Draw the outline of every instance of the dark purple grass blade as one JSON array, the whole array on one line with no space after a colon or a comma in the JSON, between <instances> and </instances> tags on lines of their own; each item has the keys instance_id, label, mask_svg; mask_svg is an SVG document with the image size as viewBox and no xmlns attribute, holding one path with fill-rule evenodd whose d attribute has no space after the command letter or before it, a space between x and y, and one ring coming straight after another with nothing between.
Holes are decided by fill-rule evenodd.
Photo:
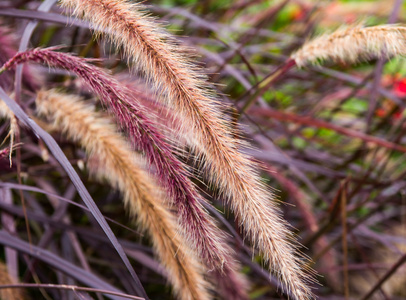
<instances>
[{"instance_id":1,"label":"dark purple grass blade","mask_svg":"<svg viewBox=\"0 0 406 300\"><path fill-rule=\"evenodd\" d=\"M102 289L122 294L125 294L115 287L99 278L95 275L80 268L52 253L47 250L37 247L19 239L19 238L13 236L2 230L0 230L0 244L13 248L18 251L29 255L50 265L56 269L61 271L75 279L91 287L98 289ZM118 300L123 300L127 298L107 294L105 295L111 299Z\"/></svg>"},{"instance_id":2,"label":"dark purple grass blade","mask_svg":"<svg viewBox=\"0 0 406 300\"><path fill-rule=\"evenodd\" d=\"M30 191L43 194L52 197L70 204L77 207L81 208L82 210L91 212L91 210L87 208L87 207L73 201L64 197L46 191L39 188L27 185L14 183L0 182L0 188L13 189L21 190ZM105 219L110 222L139 236L143 236L143 234L108 217L104 216ZM1 150L0 153L1 155Z\"/></svg>"},{"instance_id":3,"label":"dark purple grass blade","mask_svg":"<svg viewBox=\"0 0 406 300\"><path fill-rule=\"evenodd\" d=\"M13 249L8 248L10 247L5 247L4 251L5 253L5 260L9 274L14 278L18 278L18 259L17 252ZM1 214L1 224L4 229L8 232L14 235L16 234L16 223L14 217L6 212L2 211ZM10 189L4 188L0 188L0 203L5 204L12 204L13 202L11 193Z\"/></svg>"},{"instance_id":4,"label":"dark purple grass blade","mask_svg":"<svg viewBox=\"0 0 406 300\"><path fill-rule=\"evenodd\" d=\"M2 70L8 70L18 64L30 61L49 64L49 66L58 67L71 71L84 80L89 87L111 111L122 128L126 129L131 139L132 143L143 151L151 163L157 167L157 175L165 185L169 193L172 197L177 207L181 228L189 236L194 248L198 251L205 263L211 268L222 268L224 262L228 262L229 255L222 245L223 237L199 202L199 195L188 177L188 173L184 165L173 155L171 147L157 130L145 113L146 109L141 105L130 91L113 77L107 74L101 69L87 63L86 59L59 52L52 51L52 49L33 49L19 53L2 66Z\"/></svg>"},{"instance_id":5,"label":"dark purple grass blade","mask_svg":"<svg viewBox=\"0 0 406 300\"><path fill-rule=\"evenodd\" d=\"M365 296L362 297L361 300L366 300L370 299L377 290L381 287L383 283L387 280L405 263L406 263L406 254L403 254L400 258L390 269L390 270L385 273L382 278L381 277L378 281Z\"/></svg>"},{"instance_id":6,"label":"dark purple grass blade","mask_svg":"<svg viewBox=\"0 0 406 300\"><path fill-rule=\"evenodd\" d=\"M25 19L43 21L57 23L64 25L71 25L83 28L90 29L90 24L87 22L73 17L69 17L54 13L39 11L25 10L10 8L0 10L0 16L4 16L8 17Z\"/></svg>"},{"instance_id":7,"label":"dark purple grass blade","mask_svg":"<svg viewBox=\"0 0 406 300\"><path fill-rule=\"evenodd\" d=\"M19 51L24 51L28 48L29 42L34 31L38 24L38 21L30 21L26 26L20 41ZM14 84L15 88L14 87L15 100L18 104L20 102L21 90L22 84L23 70L22 66L17 66L15 76ZM37 10L45 12L49 11L52 7L58 0L46 0L40 4Z\"/></svg>"},{"instance_id":8,"label":"dark purple grass blade","mask_svg":"<svg viewBox=\"0 0 406 300\"><path fill-rule=\"evenodd\" d=\"M51 152L65 170L77 189L81 197L91 212L106 234L129 271L135 282L135 286L137 293L147 299L148 299L139 279L131 265L122 247L92 198L78 175L68 160L59 146L53 138L30 118L26 114L17 103L8 96L0 86L0 97L12 111L17 118L25 125L33 130L36 135L44 141L49 148Z\"/></svg>"},{"instance_id":9,"label":"dark purple grass blade","mask_svg":"<svg viewBox=\"0 0 406 300\"><path fill-rule=\"evenodd\" d=\"M102 236L105 232L100 232L93 230L87 230L82 227L79 227L59 222L61 221L56 221L43 214L34 212L30 210L26 212L30 220L34 221L65 231L71 231L76 233L88 240L92 239L98 242L106 243L107 244L111 242L106 237ZM6 205L0 202L0 209L12 215L17 217L24 218L24 213L22 208L14 205ZM125 240L120 240L121 245L124 243L129 244ZM128 244L126 247L128 248Z\"/></svg>"},{"instance_id":10,"label":"dark purple grass blade","mask_svg":"<svg viewBox=\"0 0 406 300\"><path fill-rule=\"evenodd\" d=\"M0 289L13 288L34 288L38 289L41 288L50 289L69 290L74 292L78 299L93 299L87 294L82 294L83 291L98 293L123 297L126 299L142 300L143 298L117 292L99 289L94 288L90 288L73 285L57 284L44 284L34 283L36 284L28 283L19 283L21 284L16 284L0 285Z\"/></svg>"}]
</instances>

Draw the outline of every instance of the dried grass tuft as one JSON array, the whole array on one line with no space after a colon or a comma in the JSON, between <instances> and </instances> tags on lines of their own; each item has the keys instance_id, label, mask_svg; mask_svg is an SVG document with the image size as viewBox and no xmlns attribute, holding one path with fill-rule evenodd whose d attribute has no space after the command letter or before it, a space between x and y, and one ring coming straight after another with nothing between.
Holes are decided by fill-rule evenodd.
<instances>
[{"instance_id":1,"label":"dried grass tuft","mask_svg":"<svg viewBox=\"0 0 406 300\"><path fill-rule=\"evenodd\" d=\"M207 284L202 275L203 269L187 246L181 235L176 233L176 222L168 209L159 199L165 198L146 173L142 170L137 162L141 160L129 147L123 138L117 134L112 124L94 112L91 108L86 106L77 98L71 95L63 95L51 90L39 92L37 98L37 106L40 113L53 120L53 127L64 132L72 139L79 142L91 156L89 160L94 162L88 166L100 177L107 178L111 185L119 189L123 195L126 206L141 228L150 234L156 253L168 271L170 280L179 299L211 299L206 290Z\"/></svg>"},{"instance_id":2,"label":"dried grass tuft","mask_svg":"<svg viewBox=\"0 0 406 300\"><path fill-rule=\"evenodd\" d=\"M325 34L307 42L296 52L290 57L295 61L298 66L302 66L320 61L330 60L336 62L345 62L352 63L363 60L385 56L389 57L406 54L406 27L395 25L386 25L367 27L360 25L351 27L341 28L331 34Z\"/></svg>"}]
</instances>

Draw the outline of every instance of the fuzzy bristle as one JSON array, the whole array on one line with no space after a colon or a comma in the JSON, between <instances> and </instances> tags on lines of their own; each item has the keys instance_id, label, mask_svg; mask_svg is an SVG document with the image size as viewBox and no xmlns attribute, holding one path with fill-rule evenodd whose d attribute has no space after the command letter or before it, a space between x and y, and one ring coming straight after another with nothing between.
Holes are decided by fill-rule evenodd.
<instances>
[{"instance_id":1,"label":"fuzzy bristle","mask_svg":"<svg viewBox=\"0 0 406 300\"><path fill-rule=\"evenodd\" d=\"M330 34L325 34L315 38L307 42L296 52L290 57L295 60L297 66L302 66L320 61L330 60L334 62L346 62L351 63L372 58L378 58L383 56L390 57L398 55L406 55L406 27L394 25L386 25L367 27L360 25L341 28Z\"/></svg>"}]
</instances>

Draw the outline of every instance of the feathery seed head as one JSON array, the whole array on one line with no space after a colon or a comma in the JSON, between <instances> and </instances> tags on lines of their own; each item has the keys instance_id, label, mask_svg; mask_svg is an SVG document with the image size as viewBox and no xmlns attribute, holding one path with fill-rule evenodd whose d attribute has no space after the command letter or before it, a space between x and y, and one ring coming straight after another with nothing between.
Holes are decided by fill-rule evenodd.
<instances>
[{"instance_id":1,"label":"feathery seed head","mask_svg":"<svg viewBox=\"0 0 406 300\"><path fill-rule=\"evenodd\" d=\"M331 60L335 62L344 62L353 63L362 60L366 60L374 57L378 58L384 56L390 57L398 55L406 55L406 27L395 25L386 25L367 27L360 25L351 27L341 28L331 34L325 34L307 42L296 52L290 56L299 67L319 61Z\"/></svg>"}]
</instances>

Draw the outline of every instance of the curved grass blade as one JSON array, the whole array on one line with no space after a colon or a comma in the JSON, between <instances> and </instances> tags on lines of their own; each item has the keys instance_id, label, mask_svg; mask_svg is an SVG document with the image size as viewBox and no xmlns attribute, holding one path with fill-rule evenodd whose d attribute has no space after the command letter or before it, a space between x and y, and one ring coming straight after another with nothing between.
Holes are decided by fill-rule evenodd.
<instances>
[{"instance_id":1,"label":"curved grass blade","mask_svg":"<svg viewBox=\"0 0 406 300\"><path fill-rule=\"evenodd\" d=\"M80 268L52 253L47 250L31 245L24 241L9 234L1 229L0 234L0 244L13 248L23 253L25 253L42 261L61 271L75 279L91 287L99 289L104 289L113 292L123 294L123 292L99 278L95 275ZM120 297L106 294L107 297L114 300L120 300L129 299L126 297Z\"/></svg>"}]
</instances>

